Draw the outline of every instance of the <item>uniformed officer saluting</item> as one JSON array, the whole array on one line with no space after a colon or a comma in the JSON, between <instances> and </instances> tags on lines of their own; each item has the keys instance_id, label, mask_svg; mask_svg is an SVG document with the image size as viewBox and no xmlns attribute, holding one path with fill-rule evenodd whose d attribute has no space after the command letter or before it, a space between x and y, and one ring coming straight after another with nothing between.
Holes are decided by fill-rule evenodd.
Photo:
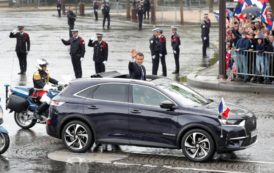
<instances>
[{"instance_id":1,"label":"uniformed officer saluting","mask_svg":"<svg viewBox=\"0 0 274 173\"><path fill-rule=\"evenodd\" d=\"M81 61L83 60L85 53L85 43L83 38L78 35L78 31L77 29L73 29L72 32L72 37L68 40L61 39L64 45L70 45L70 53L72 62L75 75L76 78L81 78L82 76L82 70Z\"/></svg>"},{"instance_id":2,"label":"uniformed officer saluting","mask_svg":"<svg viewBox=\"0 0 274 173\"><path fill-rule=\"evenodd\" d=\"M95 64L95 69L96 73L106 72L105 71L105 65L108 59L108 44L104 41L102 40L103 36L103 34L99 33L97 33L97 40L93 39L90 39L88 45L90 47L94 47L94 49L93 60Z\"/></svg>"},{"instance_id":3,"label":"uniformed officer saluting","mask_svg":"<svg viewBox=\"0 0 274 173\"><path fill-rule=\"evenodd\" d=\"M16 29L10 33L9 37L12 38L16 38L17 40L15 51L16 51L19 62L21 72L17 73L21 75L26 73L27 67L27 55L30 50L30 38L28 33L24 32L24 26L18 26L18 30Z\"/></svg>"},{"instance_id":4,"label":"uniformed officer saluting","mask_svg":"<svg viewBox=\"0 0 274 173\"><path fill-rule=\"evenodd\" d=\"M174 72L172 73L174 74L178 74L180 69L179 57L180 55L180 47L181 43L179 35L177 33L177 28L174 26L171 27L172 29L171 44L173 51L175 61L175 65L176 67Z\"/></svg>"}]
</instances>

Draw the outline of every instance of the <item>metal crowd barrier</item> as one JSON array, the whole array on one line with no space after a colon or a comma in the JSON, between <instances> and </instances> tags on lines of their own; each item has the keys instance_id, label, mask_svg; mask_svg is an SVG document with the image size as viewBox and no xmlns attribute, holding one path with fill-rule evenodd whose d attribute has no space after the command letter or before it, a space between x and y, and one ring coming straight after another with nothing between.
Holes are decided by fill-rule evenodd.
<instances>
[{"instance_id":1,"label":"metal crowd barrier","mask_svg":"<svg viewBox=\"0 0 274 173\"><path fill-rule=\"evenodd\" d=\"M261 53L257 51L250 50L246 50L241 53L237 53L233 56L232 57L236 63L237 71L236 75L246 75L251 77L255 76L255 77L274 78L274 52L265 52ZM262 71L261 69L261 65L259 70L256 67L256 61L259 56L261 56L263 57L263 61L261 61L264 67ZM246 63L247 65L247 73L243 71L243 63ZM243 62L243 60L241 63L241 59L242 61L244 57L247 61ZM239 68L238 64L241 64L240 70ZM242 60L241 58L240 56L242 56ZM239 61L240 59L240 63Z\"/></svg>"}]
</instances>

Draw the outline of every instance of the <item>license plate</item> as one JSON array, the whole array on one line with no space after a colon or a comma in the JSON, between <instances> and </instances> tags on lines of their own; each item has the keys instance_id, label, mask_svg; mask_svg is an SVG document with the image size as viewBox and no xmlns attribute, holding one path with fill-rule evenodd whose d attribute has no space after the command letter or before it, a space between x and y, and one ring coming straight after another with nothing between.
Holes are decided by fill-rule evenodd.
<instances>
[{"instance_id":1,"label":"license plate","mask_svg":"<svg viewBox=\"0 0 274 173\"><path fill-rule=\"evenodd\" d=\"M257 130L255 130L251 132L251 138L255 137L255 135L256 137L258 133Z\"/></svg>"}]
</instances>

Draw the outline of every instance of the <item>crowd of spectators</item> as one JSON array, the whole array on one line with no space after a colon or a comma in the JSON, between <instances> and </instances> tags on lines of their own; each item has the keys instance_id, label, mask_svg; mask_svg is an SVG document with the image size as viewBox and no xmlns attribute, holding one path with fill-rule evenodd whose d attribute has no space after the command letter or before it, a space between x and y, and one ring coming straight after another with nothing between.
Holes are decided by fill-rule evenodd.
<instances>
[{"instance_id":1,"label":"crowd of spectators","mask_svg":"<svg viewBox=\"0 0 274 173\"><path fill-rule=\"evenodd\" d=\"M274 60L274 31L270 30L267 25L262 22L260 16L257 17L245 15L244 18L240 19L236 17L231 17L227 19L226 28L226 65L228 80L234 80L248 82L253 82L269 84L274 83L274 79L270 76L274 76L273 72ZM271 13L268 13L269 17L273 17Z\"/></svg>"}]
</instances>

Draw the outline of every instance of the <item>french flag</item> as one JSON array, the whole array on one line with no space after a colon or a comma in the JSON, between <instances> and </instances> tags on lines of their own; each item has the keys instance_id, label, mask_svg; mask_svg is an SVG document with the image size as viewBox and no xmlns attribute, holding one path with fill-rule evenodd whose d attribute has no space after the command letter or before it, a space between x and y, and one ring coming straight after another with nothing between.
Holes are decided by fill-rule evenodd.
<instances>
[{"instance_id":1,"label":"french flag","mask_svg":"<svg viewBox=\"0 0 274 173\"><path fill-rule=\"evenodd\" d=\"M267 2L268 4L268 0L249 0L253 6L255 6L261 9L263 9L264 5L266 5Z\"/></svg>"},{"instance_id":2,"label":"french flag","mask_svg":"<svg viewBox=\"0 0 274 173\"><path fill-rule=\"evenodd\" d=\"M228 119L229 118L229 114L230 110L229 107L227 107L225 103L223 98L222 98L220 103L219 104L218 109L219 113L224 119Z\"/></svg>"},{"instance_id":3,"label":"french flag","mask_svg":"<svg viewBox=\"0 0 274 173\"><path fill-rule=\"evenodd\" d=\"M249 0L238 0L238 2L237 7L236 7L234 12L234 16L238 17L240 19L244 19L244 15L243 17L242 11L248 7L248 6L252 5L251 1Z\"/></svg>"},{"instance_id":4,"label":"french flag","mask_svg":"<svg viewBox=\"0 0 274 173\"><path fill-rule=\"evenodd\" d=\"M272 30L273 24L273 17L269 16L268 18L267 14L268 12L266 3L265 2L262 10L261 17L262 22L263 22L267 25L267 29L270 31Z\"/></svg>"}]
</instances>

